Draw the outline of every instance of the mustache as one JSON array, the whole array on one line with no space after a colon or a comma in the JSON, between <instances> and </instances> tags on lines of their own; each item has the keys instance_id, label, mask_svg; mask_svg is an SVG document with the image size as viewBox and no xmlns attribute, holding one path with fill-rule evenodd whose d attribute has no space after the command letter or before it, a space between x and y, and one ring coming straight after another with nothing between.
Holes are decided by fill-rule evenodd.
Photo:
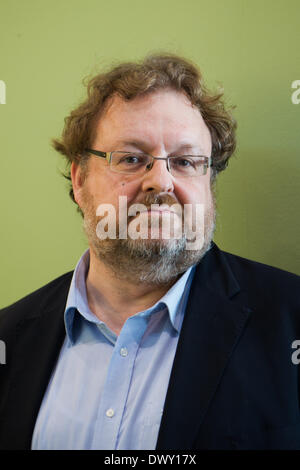
<instances>
[{"instance_id":1,"label":"mustache","mask_svg":"<svg viewBox=\"0 0 300 470\"><path fill-rule=\"evenodd\" d=\"M145 196L142 200L138 202L138 204L141 204L146 207L147 210L151 210L152 203L161 206L163 205L172 206L175 204L180 205L181 208L182 206L175 198L167 194L166 194L147 193ZM128 216L128 221L129 221L133 220L136 216ZM137 204L136 202L135 202L128 207L128 211L129 213L131 207Z\"/></svg>"},{"instance_id":2,"label":"mustache","mask_svg":"<svg viewBox=\"0 0 300 470\"><path fill-rule=\"evenodd\" d=\"M145 196L141 201L131 204L128 208L128 214L130 211L131 207L132 207L136 204L141 204L147 209L145 210L150 210L152 209L152 205L164 206L168 206L171 208L175 203L176 205L175 214L176 212L178 216L178 207L179 205L182 211L182 204L179 204L177 200L173 197L167 194L161 194L149 193L145 195ZM128 215L128 222L131 222L136 216L134 215ZM174 211L174 206L173 209Z\"/></svg>"},{"instance_id":3,"label":"mustache","mask_svg":"<svg viewBox=\"0 0 300 470\"><path fill-rule=\"evenodd\" d=\"M143 199L137 203L145 205L147 209L151 209L151 204L156 204L161 205L166 204L170 206L174 204L179 204L177 200L173 197L167 194L162 194L148 193Z\"/></svg>"}]
</instances>

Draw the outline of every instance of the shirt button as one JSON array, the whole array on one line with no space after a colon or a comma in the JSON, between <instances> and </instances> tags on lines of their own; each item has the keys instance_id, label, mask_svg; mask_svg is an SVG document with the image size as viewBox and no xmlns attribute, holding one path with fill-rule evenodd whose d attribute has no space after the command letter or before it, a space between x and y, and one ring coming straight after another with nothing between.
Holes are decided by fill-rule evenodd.
<instances>
[{"instance_id":1,"label":"shirt button","mask_svg":"<svg viewBox=\"0 0 300 470\"><path fill-rule=\"evenodd\" d=\"M126 357L128 355L128 351L127 348L123 347L125 348L121 348L120 351L121 356Z\"/></svg>"},{"instance_id":2,"label":"shirt button","mask_svg":"<svg viewBox=\"0 0 300 470\"><path fill-rule=\"evenodd\" d=\"M114 410L110 408L110 410L109 408L106 412L106 416L109 417L113 417L114 415Z\"/></svg>"}]
</instances>

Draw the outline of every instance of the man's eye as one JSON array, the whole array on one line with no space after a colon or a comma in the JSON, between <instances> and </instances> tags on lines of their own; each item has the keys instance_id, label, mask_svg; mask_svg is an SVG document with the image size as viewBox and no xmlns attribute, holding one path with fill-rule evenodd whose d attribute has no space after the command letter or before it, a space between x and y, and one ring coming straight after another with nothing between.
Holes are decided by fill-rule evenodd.
<instances>
[{"instance_id":1,"label":"man's eye","mask_svg":"<svg viewBox=\"0 0 300 470\"><path fill-rule=\"evenodd\" d=\"M141 162L142 158L136 155L126 155L128 156L124 156L121 160L120 163L132 164L136 164Z\"/></svg>"},{"instance_id":2,"label":"man's eye","mask_svg":"<svg viewBox=\"0 0 300 470\"><path fill-rule=\"evenodd\" d=\"M186 167L193 166L194 166L194 162L190 159L185 158L181 157L180 158L176 158L174 159L174 163L178 166Z\"/></svg>"}]
</instances>

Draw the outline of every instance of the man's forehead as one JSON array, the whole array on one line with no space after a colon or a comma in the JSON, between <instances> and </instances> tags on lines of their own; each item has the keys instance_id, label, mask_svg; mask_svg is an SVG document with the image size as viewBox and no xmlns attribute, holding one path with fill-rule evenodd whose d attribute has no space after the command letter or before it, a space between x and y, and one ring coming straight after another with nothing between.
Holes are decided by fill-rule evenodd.
<instances>
[{"instance_id":1,"label":"man's forehead","mask_svg":"<svg viewBox=\"0 0 300 470\"><path fill-rule=\"evenodd\" d=\"M113 96L107 104L105 111L99 118L96 128L95 140L105 143L109 137L113 139L114 148L129 149L139 149L150 152L151 147L155 145L155 141L161 137L161 141L165 141L168 147L175 145L170 151L180 151L187 152L191 151L203 154L206 146L203 141L210 140L208 136L209 132L199 110L193 106L184 93L166 89L153 92L135 98L131 100L126 100L119 96Z\"/></svg>"}]
</instances>

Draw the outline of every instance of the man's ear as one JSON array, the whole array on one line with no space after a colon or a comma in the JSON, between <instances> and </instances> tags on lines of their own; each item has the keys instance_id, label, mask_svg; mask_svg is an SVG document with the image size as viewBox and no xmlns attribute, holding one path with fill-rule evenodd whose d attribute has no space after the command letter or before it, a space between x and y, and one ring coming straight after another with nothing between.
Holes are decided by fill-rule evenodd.
<instances>
[{"instance_id":1,"label":"man's ear","mask_svg":"<svg viewBox=\"0 0 300 470\"><path fill-rule=\"evenodd\" d=\"M84 180L84 177L83 170L80 165L74 162L72 162L70 170L71 177L73 190L74 198L76 202L79 206L81 209L81 202L82 198L81 197Z\"/></svg>"}]
</instances>

